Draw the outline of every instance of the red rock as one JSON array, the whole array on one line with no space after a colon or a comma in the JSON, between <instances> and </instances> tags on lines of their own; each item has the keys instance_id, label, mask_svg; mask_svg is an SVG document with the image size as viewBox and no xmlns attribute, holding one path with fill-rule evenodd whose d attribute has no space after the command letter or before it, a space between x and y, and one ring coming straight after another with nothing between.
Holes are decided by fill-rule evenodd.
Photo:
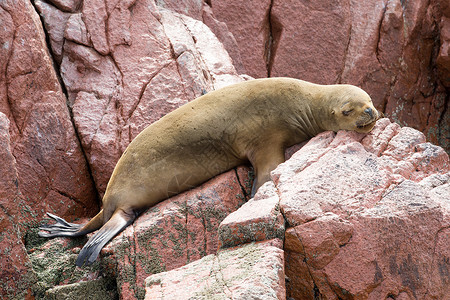
<instances>
[{"instance_id":1,"label":"red rock","mask_svg":"<svg viewBox=\"0 0 450 300\"><path fill-rule=\"evenodd\" d=\"M53 6L46 3L47 2L39 1L35 1L36 8L37 8L40 14L45 16L44 20L46 28L50 37L50 45L53 52L53 57L57 63L60 63L62 58L62 52L64 40L64 34L65 26L70 16L70 14L61 11Z\"/></svg>"},{"instance_id":2,"label":"red rock","mask_svg":"<svg viewBox=\"0 0 450 300\"><path fill-rule=\"evenodd\" d=\"M77 13L75 14L71 14L65 25L64 36L65 39L84 45L91 47L93 46L85 24L82 18L82 13Z\"/></svg>"},{"instance_id":3,"label":"red rock","mask_svg":"<svg viewBox=\"0 0 450 300\"><path fill-rule=\"evenodd\" d=\"M279 204L279 199L274 186L273 182L268 182L259 189L254 198L246 203L236 211L230 214L220 223L219 230L219 235L220 247L231 247L255 241L265 241L277 238L282 240L284 237L285 225L284 219L280 211Z\"/></svg>"},{"instance_id":4,"label":"red rock","mask_svg":"<svg viewBox=\"0 0 450 300\"><path fill-rule=\"evenodd\" d=\"M231 58L233 63L232 64L236 69L239 74L245 73L245 67L244 67L237 43L233 35L229 30L226 24L216 19L209 4L201 1L183 0L165 0L163 1L157 1L155 5L166 9L192 18L196 20L201 21L208 27L221 42ZM171 26L170 22L165 22L164 27ZM179 28L179 30L184 31L185 29ZM164 15L164 11L162 8L161 11Z\"/></svg>"},{"instance_id":5,"label":"red rock","mask_svg":"<svg viewBox=\"0 0 450 300\"><path fill-rule=\"evenodd\" d=\"M155 3L160 7L188 16L197 20L202 20L203 9L203 5L202 1L182 0L162 0Z\"/></svg>"},{"instance_id":6,"label":"red rock","mask_svg":"<svg viewBox=\"0 0 450 300\"><path fill-rule=\"evenodd\" d=\"M9 14L10 21L6 32L15 32L10 47L14 50L6 54L6 64L2 65L1 73L5 83L1 109L11 121L11 148L17 163L18 182L23 198L30 208L29 225L47 210L58 213L70 219L80 215L91 216L97 209L96 197L83 153L78 142L66 103L66 99L61 89L45 44L45 38L39 18L30 3L25 1L5 2L0 5L3 11Z\"/></svg>"},{"instance_id":7,"label":"red rock","mask_svg":"<svg viewBox=\"0 0 450 300\"><path fill-rule=\"evenodd\" d=\"M106 30L108 17L106 9L106 5L105 1L101 0L92 0L90 1L83 1L82 9L83 17L86 27L91 34L91 40L96 51L103 55L107 55L110 51L107 38L107 34Z\"/></svg>"},{"instance_id":8,"label":"red rock","mask_svg":"<svg viewBox=\"0 0 450 300\"><path fill-rule=\"evenodd\" d=\"M117 291L123 299L144 298L144 279L152 274L175 269L210 254L215 254L219 247L218 232L218 227L220 223L227 215L240 207L245 200L244 190L249 170L241 167L218 176L198 187L179 195L173 197L154 206L144 213L131 225L109 243L101 252L101 259L94 263L93 268L76 268L74 263L77 255L86 239L76 241L66 238L57 238L49 241L31 255L33 263L38 270L44 270L38 273L40 285L40 289L48 289L57 285L65 286L52 292L63 292L71 289L67 284L75 284L87 280L96 280L102 277L112 278L118 283ZM50 275L45 270L53 270ZM98 272L99 267L104 271Z\"/></svg>"},{"instance_id":9,"label":"red rock","mask_svg":"<svg viewBox=\"0 0 450 300\"><path fill-rule=\"evenodd\" d=\"M290 228L286 234L291 238L286 240L285 249L296 251L296 244L292 245L290 244L292 237L296 237L302 243L301 252L306 258L309 265L316 269L320 269L324 267L333 260L333 259L339 252L339 248L345 245L349 241L352 236L353 230L353 225L349 222L332 213L325 213L324 215L312 221L296 227Z\"/></svg>"},{"instance_id":10,"label":"red rock","mask_svg":"<svg viewBox=\"0 0 450 300\"><path fill-rule=\"evenodd\" d=\"M10 141L9 128L10 122L4 114L0 112L0 160L2 163L0 166L0 174L2 174L2 179L0 182L0 225L1 229L0 248L2 251L0 257L0 295L2 299L12 299L17 298L28 299L32 296L31 287L37 281L33 273L27 253L21 239L24 234L24 227L17 223L24 220L20 216L23 202L18 184L18 176L16 162L11 150Z\"/></svg>"},{"instance_id":11,"label":"red rock","mask_svg":"<svg viewBox=\"0 0 450 300\"><path fill-rule=\"evenodd\" d=\"M271 18L277 20L278 29L280 33L278 39L274 42L277 46L272 63L269 67L270 76L289 76L323 84L331 84L337 82L345 60L346 50L350 38L351 20L350 4L346 1L334 1L332 5L326 1L318 1L307 3L295 1L274 1L271 10ZM301 54L295 58L295 64L287 57L292 57L293 52Z\"/></svg>"},{"instance_id":12,"label":"red rock","mask_svg":"<svg viewBox=\"0 0 450 300\"><path fill-rule=\"evenodd\" d=\"M311 299L318 296L329 299L349 297L367 299L383 299L391 295L420 299L428 296L443 299L449 292L444 275L437 270L448 267L449 252L442 245L450 243L450 238L446 231L449 223L450 165L448 156L443 149L426 142L424 135L416 130L391 123L383 118L367 136L341 131L334 137L326 132L312 139L288 161L272 172L280 198L280 206L286 220L292 227L286 231L285 245L286 257L286 275L288 279L288 296L297 299ZM315 147L316 151L312 153L303 150ZM435 247L438 238L440 247Z\"/></svg>"},{"instance_id":13,"label":"red rock","mask_svg":"<svg viewBox=\"0 0 450 300\"><path fill-rule=\"evenodd\" d=\"M215 18L219 21L224 22L236 40L242 62L246 73L255 78L268 77L267 63L268 65L267 57L271 56L268 52L270 30L269 17L269 13L271 5L271 1L267 0L237 1L220 1L210 0L212 10ZM237 60L232 54L233 60Z\"/></svg>"},{"instance_id":14,"label":"red rock","mask_svg":"<svg viewBox=\"0 0 450 300\"><path fill-rule=\"evenodd\" d=\"M237 73L247 69L253 76L286 75L322 82L343 82L357 84L370 92L376 105L396 122L413 125L433 141L448 145L448 30L449 11L447 1L363 1L307 4L284 1L257 1L242 3L234 1L105 1L53 0L49 3L36 0L68 98L61 89L37 14L28 1L1 2L0 59L0 109L10 121L9 129L0 128L4 181L0 183L3 234L2 249L14 249L14 255L2 258L2 275L17 296L30 295L29 262L54 274L42 273L35 291L37 296L57 284L70 284L106 276L116 279L122 297L144 297L143 280L150 273L176 268L215 251L219 245L217 230L220 221L238 206L241 186L232 171L210 181L221 184L199 192L194 190L163 203L149 211L104 250L101 265L104 272L75 269L73 262L81 244L59 239L48 242L42 250L30 248L28 257L21 241L27 226L41 219L44 211L51 211L70 219L90 216L97 211L95 185L101 195L117 160L130 141L146 126L177 107L212 89L243 80ZM316 297L343 298L423 298L427 290L430 297L441 298L448 292L445 270L448 266L449 186L448 157L442 149L426 142L425 136L410 128L403 128L383 118L369 136L344 132L320 134L272 174L283 214L291 227L286 234L286 254L289 295L300 299ZM273 231L281 237L283 222L274 197L251 201L220 226L230 228L259 226L271 230L255 232L233 243L269 239ZM283 286L285 278L279 273L269 279ZM58 256L44 249L60 242ZM203 23L208 24L232 56L233 62L222 45ZM248 296L240 293L242 284L233 285L239 298ZM251 216L246 210L265 207ZM52 255L58 258L56 263L46 259ZM285 296L280 290L272 289L280 297ZM0 124L7 124L6 119L0 115ZM91 285L79 284L79 291ZM66 286L51 291L69 290ZM52 281L41 284L46 276ZM64 274L80 275L68 278Z\"/></svg>"},{"instance_id":15,"label":"red rock","mask_svg":"<svg viewBox=\"0 0 450 300\"><path fill-rule=\"evenodd\" d=\"M439 26L440 32L440 44L439 53L436 62L437 66L439 70L439 76L444 86L448 88L450 87L450 6L447 1L439 1L440 7L440 11L442 15Z\"/></svg>"},{"instance_id":16,"label":"red rock","mask_svg":"<svg viewBox=\"0 0 450 300\"><path fill-rule=\"evenodd\" d=\"M199 260L177 269L150 276L146 280L146 292L145 299L191 299L195 297L208 299L217 297L231 299L286 299L284 280L284 261L283 250L275 246L270 242L265 242L248 244L233 248L221 250L218 254L207 256Z\"/></svg>"},{"instance_id":17,"label":"red rock","mask_svg":"<svg viewBox=\"0 0 450 300\"><path fill-rule=\"evenodd\" d=\"M0 195L2 227L1 284L1 297L8 299L24 298L29 299L33 296L31 286L36 280L23 241L28 235L27 230L37 225L45 211L57 212L70 220L82 215L91 216L97 210L96 195L82 150L78 142L66 103L66 99L59 84L52 61L47 49L45 37L39 17L29 1L0 2L0 11L2 23L1 35L0 92L1 127L2 151L2 180ZM63 15L51 9L52 17ZM58 36L61 32L57 30L52 32Z\"/></svg>"},{"instance_id":18,"label":"red rock","mask_svg":"<svg viewBox=\"0 0 450 300\"><path fill-rule=\"evenodd\" d=\"M212 10L210 6L206 3L204 3L203 8L203 12L202 19L203 23L208 26L215 35L222 43L224 47L233 61L233 65L238 73L239 74L246 74L247 72L242 60L241 54L236 40L232 33L230 32L226 23L218 21L214 15Z\"/></svg>"},{"instance_id":19,"label":"red rock","mask_svg":"<svg viewBox=\"0 0 450 300\"><path fill-rule=\"evenodd\" d=\"M74 12L80 8L82 1L83 0L49 0L49 2L50 2L58 8L63 11L72 12Z\"/></svg>"}]
</instances>

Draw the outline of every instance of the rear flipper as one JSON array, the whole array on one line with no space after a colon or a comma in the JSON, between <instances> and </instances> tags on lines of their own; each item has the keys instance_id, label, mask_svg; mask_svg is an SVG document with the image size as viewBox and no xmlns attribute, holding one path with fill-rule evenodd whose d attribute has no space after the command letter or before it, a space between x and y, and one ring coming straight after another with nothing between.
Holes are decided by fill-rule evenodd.
<instances>
[{"instance_id":1,"label":"rear flipper","mask_svg":"<svg viewBox=\"0 0 450 300\"><path fill-rule=\"evenodd\" d=\"M57 222L53 224L42 225L39 229L48 232L38 232L39 236L44 237L74 237L81 236L96 230L103 225L103 209L99 213L86 224L78 224L70 223L59 217L53 214L47 213L48 216Z\"/></svg>"},{"instance_id":2,"label":"rear flipper","mask_svg":"<svg viewBox=\"0 0 450 300\"><path fill-rule=\"evenodd\" d=\"M46 214L57 222L54 224L48 224L40 226L39 229L48 232L40 232L37 234L41 237L74 237L79 236L85 234L79 230L84 226L82 224L78 224L70 223L59 217L50 213Z\"/></svg>"},{"instance_id":3,"label":"rear flipper","mask_svg":"<svg viewBox=\"0 0 450 300\"><path fill-rule=\"evenodd\" d=\"M128 214L121 210L117 210L109 220L101 227L99 231L92 236L82 249L79 254L76 263L76 265L80 267L84 265L84 264L89 265L95 261L99 254L101 250L105 245L109 241L117 234L120 232L133 222L137 215L136 213Z\"/></svg>"}]
</instances>

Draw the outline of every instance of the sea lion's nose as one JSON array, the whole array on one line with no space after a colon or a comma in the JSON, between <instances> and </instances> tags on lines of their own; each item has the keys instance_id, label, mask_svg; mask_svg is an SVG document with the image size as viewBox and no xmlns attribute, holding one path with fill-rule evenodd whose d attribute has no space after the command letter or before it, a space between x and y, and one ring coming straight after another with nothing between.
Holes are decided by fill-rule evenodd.
<instances>
[{"instance_id":1,"label":"sea lion's nose","mask_svg":"<svg viewBox=\"0 0 450 300\"><path fill-rule=\"evenodd\" d=\"M368 114L369 116L373 118L373 112L372 108L369 107L365 109L364 112Z\"/></svg>"}]
</instances>

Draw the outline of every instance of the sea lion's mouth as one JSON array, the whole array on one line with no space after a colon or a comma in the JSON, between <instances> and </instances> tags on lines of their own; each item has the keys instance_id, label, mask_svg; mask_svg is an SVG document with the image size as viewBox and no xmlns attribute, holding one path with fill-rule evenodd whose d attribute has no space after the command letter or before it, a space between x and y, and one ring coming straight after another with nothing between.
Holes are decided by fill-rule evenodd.
<instances>
[{"instance_id":1,"label":"sea lion's mouth","mask_svg":"<svg viewBox=\"0 0 450 300\"><path fill-rule=\"evenodd\" d=\"M363 124L358 124L357 122L356 127L359 129L366 129L370 128L374 126L377 120L384 117L384 114L378 111L376 111L376 115L375 118L373 118L366 123L358 122Z\"/></svg>"},{"instance_id":2,"label":"sea lion's mouth","mask_svg":"<svg viewBox=\"0 0 450 300\"><path fill-rule=\"evenodd\" d=\"M376 121L375 119L374 121L372 121L364 125L357 125L358 130L359 129L363 129L368 128L374 125Z\"/></svg>"}]
</instances>

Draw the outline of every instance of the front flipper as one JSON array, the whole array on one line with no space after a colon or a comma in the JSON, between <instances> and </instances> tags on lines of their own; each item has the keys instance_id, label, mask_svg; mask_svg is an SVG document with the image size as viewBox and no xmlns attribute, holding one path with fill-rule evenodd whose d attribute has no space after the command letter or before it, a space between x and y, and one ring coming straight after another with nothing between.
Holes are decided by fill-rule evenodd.
<instances>
[{"instance_id":1,"label":"front flipper","mask_svg":"<svg viewBox=\"0 0 450 300\"><path fill-rule=\"evenodd\" d=\"M48 217L53 219L57 222L54 224L48 224L40 226L39 229L47 232L42 231L38 233L39 236L48 238L49 237L73 237L83 235L79 230L84 226L82 224L78 224L70 223L61 218L57 216L47 212Z\"/></svg>"},{"instance_id":2,"label":"front flipper","mask_svg":"<svg viewBox=\"0 0 450 300\"><path fill-rule=\"evenodd\" d=\"M276 168L280 164L284 162L285 160L284 148L281 146L277 147L273 146L272 147L260 150L254 153L249 159L254 169L255 174L255 178L253 184L251 193L251 197L253 198L258 189L266 182L270 180L270 172Z\"/></svg>"}]
</instances>

